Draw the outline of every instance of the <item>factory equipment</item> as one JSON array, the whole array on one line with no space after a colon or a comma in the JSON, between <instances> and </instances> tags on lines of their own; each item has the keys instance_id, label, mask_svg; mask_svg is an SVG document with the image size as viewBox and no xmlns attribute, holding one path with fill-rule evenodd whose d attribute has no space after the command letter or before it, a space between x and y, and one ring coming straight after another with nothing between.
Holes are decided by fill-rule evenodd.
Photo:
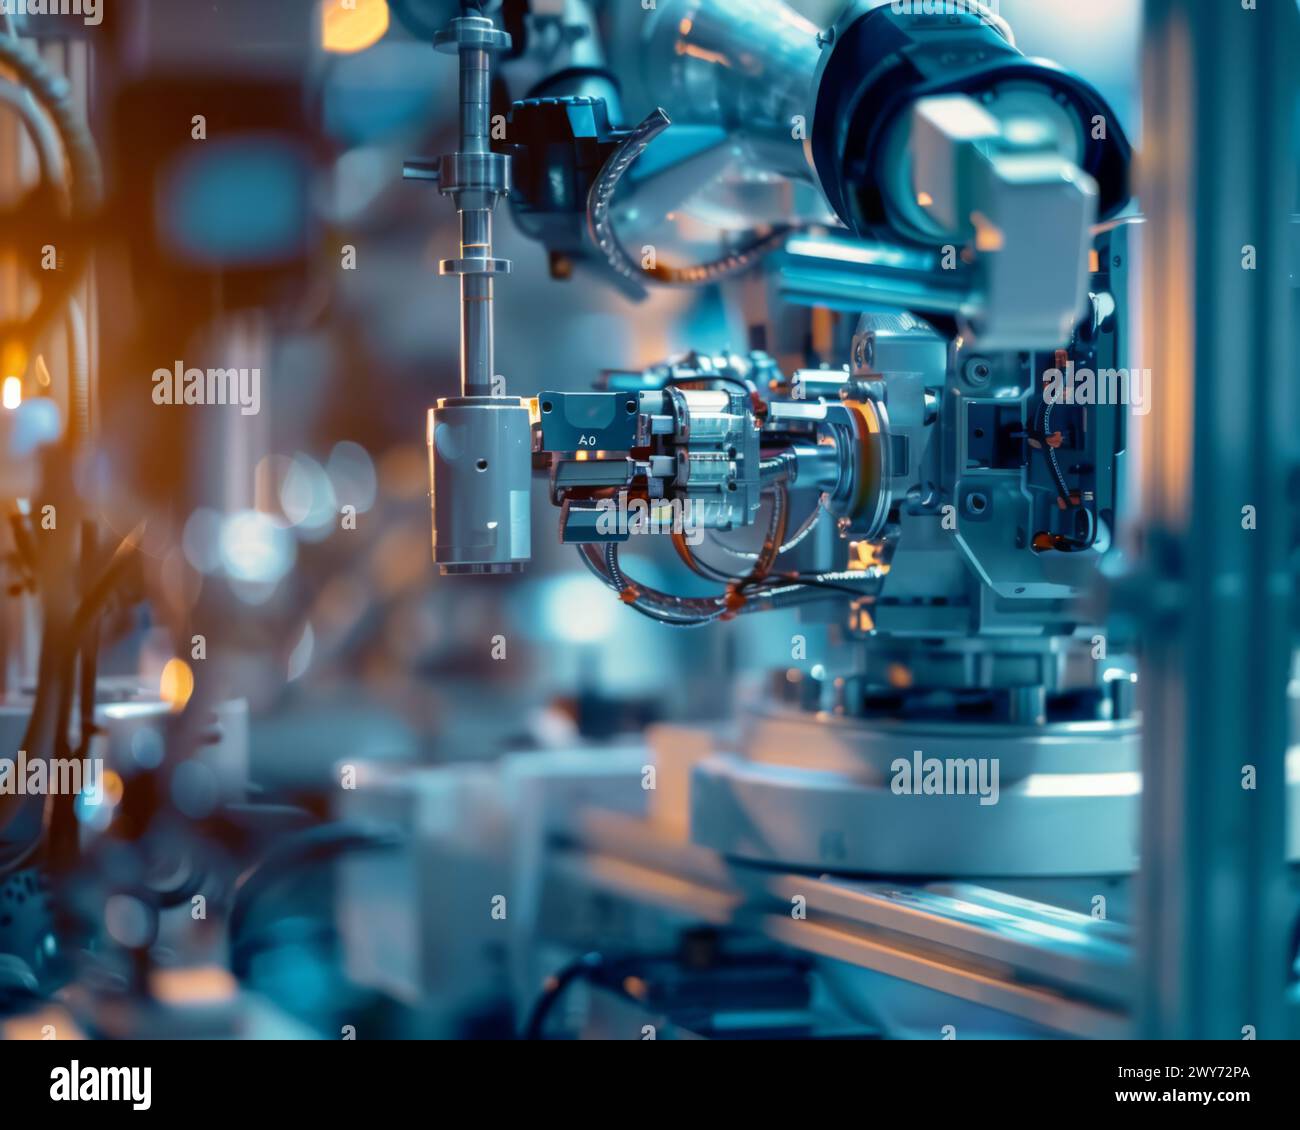
<instances>
[{"instance_id":1,"label":"factory equipment","mask_svg":"<svg viewBox=\"0 0 1300 1130\"><path fill-rule=\"evenodd\" d=\"M1114 937L1091 936L1088 917L1138 865L1142 753L1135 634L1098 599L1121 569L1120 531L1135 524L1131 426L1151 411L1151 371L1135 353L1133 277L1143 217L1131 203L1129 145L1121 121L1082 78L1018 51L1009 25L987 6L856 3L823 29L779 1L670 0L607 16L606 52L550 74L512 106L498 151L512 169L511 209L521 229L544 245L554 278L599 280L636 299L655 286L698 286L759 273L769 281L761 299L745 294L750 349L686 352L639 371L607 370L592 393L541 389L531 398L441 402L429 417L435 556L444 572L518 569L529 555L519 516L525 509L523 405L530 415L533 465L559 512L559 538L627 609L678 629L699 629L753 613L797 607L830 624L828 660L810 678L792 665L730 730L692 734L689 756L661 738L646 770L675 780L672 804L652 795L647 823L577 818L575 864L600 891L602 866L648 867L683 880L682 841L719 859L806 874L991 880L998 891L913 888L908 901L946 918L978 905L967 925L1032 933L1042 913L1107 966ZM833 311L847 329L812 368L783 368L764 344L781 302ZM637 579L620 555L642 533L669 538L683 566L714 586L702 596ZM1129 989L1078 985L1083 1013L1001 1002L1021 1023L1092 1033L1123 1030L1101 1018ZM666 251L644 234L664 215L692 236ZM895 895L851 886L828 895L830 906ZM577 42L597 34L576 5L562 17ZM1011 887L1044 903L1008 901ZM952 991L951 977L916 981ZM476 346L463 335L463 371ZM573 966L599 984L599 969Z\"/></svg>"},{"instance_id":2,"label":"factory equipment","mask_svg":"<svg viewBox=\"0 0 1300 1130\"><path fill-rule=\"evenodd\" d=\"M695 628L768 609L832 602L839 610L834 665L816 687L791 687L750 717L740 751L695 768L691 797L693 839L729 857L770 864L903 874L1119 874L1134 867L1139 763L1131 662L1079 605L1123 519L1128 410L1150 393L1129 355L1128 258L1128 140L1104 101L1077 77L1019 55L1007 25L978 7L942 16L895 5L855 5L823 34L781 4L659 4L623 48L657 108L631 131L614 126L608 98L548 92L514 104L499 165L523 169L514 206L555 254L586 260L629 287L720 279L758 261L784 284L799 279L800 303L858 310L846 354L788 373L765 351L676 357L639 373L607 372L600 392L539 391L529 404L534 465L547 471L564 541L627 608L674 627ZM515 398L443 400L429 417L435 556L444 572L519 567L528 554L524 406ZM747 166L814 180L839 223L777 225L705 266L640 266L621 241L617 186L628 183L626 211L666 205L663 185L711 161L740 134ZM991 758L1001 774L999 806L972 807L917 779L913 804L897 804L895 759L915 753L971 777ZM716 585L710 596L678 596L627 573L619 549L641 532L668 535L686 568ZM485 317L488 327L461 335L463 373L490 358L490 304L463 290L463 319ZM721 135L688 156L671 151L638 179L637 168L670 139L669 120ZM477 108L476 134L487 132L487 107L463 94L481 61L462 57L462 113ZM585 244L557 220L564 207L587 220ZM731 535L755 527L763 535L756 551L739 546ZM441 161L455 196L459 155ZM912 257L905 268L888 257L894 245Z\"/></svg>"},{"instance_id":3,"label":"factory equipment","mask_svg":"<svg viewBox=\"0 0 1300 1130\"><path fill-rule=\"evenodd\" d=\"M114 14L0 13L0 467L8 589L0 629L0 1032L104 1036L665 1038L1286 1037L1297 1032L1300 812L1296 627L1295 417L1297 5L1146 0L1141 104L1020 46L1013 3L954 0L290 0L125 0Z\"/></svg>"}]
</instances>

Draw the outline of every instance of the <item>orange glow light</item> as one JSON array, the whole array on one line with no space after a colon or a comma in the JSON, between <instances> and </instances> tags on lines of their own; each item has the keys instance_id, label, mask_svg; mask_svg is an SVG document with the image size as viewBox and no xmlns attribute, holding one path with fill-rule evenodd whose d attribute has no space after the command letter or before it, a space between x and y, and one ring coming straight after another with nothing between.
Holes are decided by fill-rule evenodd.
<instances>
[{"instance_id":1,"label":"orange glow light","mask_svg":"<svg viewBox=\"0 0 1300 1130\"><path fill-rule=\"evenodd\" d=\"M367 49L383 38L389 28L390 16L387 0L321 0L321 18L322 46L325 51L336 54L353 54Z\"/></svg>"},{"instance_id":2,"label":"orange glow light","mask_svg":"<svg viewBox=\"0 0 1300 1130\"><path fill-rule=\"evenodd\" d=\"M167 662L163 669L160 680L160 696L169 706L174 713L184 709L193 693L194 685L193 674L188 664L180 658L173 658Z\"/></svg>"}]
</instances>

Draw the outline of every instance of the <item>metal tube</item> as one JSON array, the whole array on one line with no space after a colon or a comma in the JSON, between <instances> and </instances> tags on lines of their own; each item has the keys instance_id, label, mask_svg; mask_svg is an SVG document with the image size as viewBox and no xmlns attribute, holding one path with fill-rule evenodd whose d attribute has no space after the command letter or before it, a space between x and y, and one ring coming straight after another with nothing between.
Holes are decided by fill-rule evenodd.
<instances>
[{"instance_id":1,"label":"metal tube","mask_svg":"<svg viewBox=\"0 0 1300 1130\"><path fill-rule=\"evenodd\" d=\"M461 276L461 313L460 364L462 396L489 396L493 394L494 344L493 283L490 273L466 273ZM460 48L460 155L483 154L489 152L490 100L490 53L480 48L462 44ZM491 201L483 191L469 189L459 196L462 262L492 259Z\"/></svg>"},{"instance_id":2,"label":"metal tube","mask_svg":"<svg viewBox=\"0 0 1300 1130\"><path fill-rule=\"evenodd\" d=\"M510 38L483 15L469 15L456 19L434 40L440 50L457 53L459 68L459 143L457 151L440 159L438 166L439 189L453 200L460 218L460 257L440 264L441 273L460 276L461 331L460 336L461 397L489 397L504 391L494 388L494 360L493 275L508 272L509 262L492 257L492 211L498 200L510 190L509 157L491 152L491 66L493 53L508 48Z\"/></svg>"},{"instance_id":3,"label":"metal tube","mask_svg":"<svg viewBox=\"0 0 1300 1130\"><path fill-rule=\"evenodd\" d=\"M465 46L459 52L460 68L459 75L460 97L460 152L487 152L488 135L487 128L490 116L490 53L480 48Z\"/></svg>"},{"instance_id":4,"label":"metal tube","mask_svg":"<svg viewBox=\"0 0 1300 1130\"><path fill-rule=\"evenodd\" d=\"M467 273L461 276L461 384L463 396L489 396L493 394L492 381L494 373L494 287L492 275ZM490 259L492 254L491 211L485 208L467 208L461 211L461 256L463 261ZM462 137L462 145L476 144L475 140L467 135Z\"/></svg>"},{"instance_id":5,"label":"metal tube","mask_svg":"<svg viewBox=\"0 0 1300 1130\"><path fill-rule=\"evenodd\" d=\"M467 274L461 276L461 379L462 395L466 397L489 396L493 394L492 382L494 363L493 279L489 274Z\"/></svg>"}]
</instances>

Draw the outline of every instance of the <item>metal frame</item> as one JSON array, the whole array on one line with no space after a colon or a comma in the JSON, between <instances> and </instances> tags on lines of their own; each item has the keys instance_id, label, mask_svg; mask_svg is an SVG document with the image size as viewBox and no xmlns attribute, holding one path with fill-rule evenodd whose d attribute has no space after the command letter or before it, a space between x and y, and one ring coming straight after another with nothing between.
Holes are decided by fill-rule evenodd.
<instances>
[{"instance_id":1,"label":"metal frame","mask_svg":"<svg viewBox=\"0 0 1300 1130\"><path fill-rule=\"evenodd\" d=\"M1143 545L1133 604L1143 606L1144 801L1139 910L1140 1035L1156 1038L1269 1038L1285 1035L1286 920L1283 842L1285 816L1286 684L1292 647L1294 573L1289 562L1294 516L1297 396L1284 249L1286 216L1293 206L1297 5L1291 0L1260 0L1254 9L1220 0L1147 0L1144 40L1144 141L1139 194L1147 219L1142 364L1153 369L1156 399L1142 457ZM1256 248L1257 269L1242 269L1245 245ZM1256 767L1257 788L1241 787L1246 764ZM1254 506L1255 529L1242 528L1244 506Z\"/></svg>"}]
</instances>

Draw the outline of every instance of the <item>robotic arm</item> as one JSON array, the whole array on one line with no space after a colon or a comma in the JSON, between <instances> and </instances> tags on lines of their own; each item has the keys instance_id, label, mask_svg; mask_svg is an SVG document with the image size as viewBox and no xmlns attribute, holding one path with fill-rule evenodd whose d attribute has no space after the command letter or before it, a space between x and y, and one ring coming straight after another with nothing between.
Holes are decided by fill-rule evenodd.
<instances>
[{"instance_id":1,"label":"robotic arm","mask_svg":"<svg viewBox=\"0 0 1300 1130\"><path fill-rule=\"evenodd\" d=\"M429 415L435 558L445 573L517 571L529 557L528 501L532 471L547 469L565 540L626 603L650 616L686 627L807 599L852 597L873 631L932 637L1072 632L1068 606L1089 579L1113 529L1124 444L1122 295L1125 228L1097 223L1127 203L1128 141L1102 100L1082 80L1018 52L1007 26L975 3L935 16L930 5L859 3L823 32L776 0L667 0L644 12L609 14L610 71L563 69L513 107L507 143L487 152L486 59L509 42L481 12L460 16L440 40L461 52L462 152L407 168L410 175L434 176L462 210L463 254L442 269L462 276L464 396L443 400ZM847 364L784 374L768 355L682 357L638 374L608 374L603 391L513 398L483 384L491 370L491 281L509 266L491 255L490 208L511 187L516 220L548 246L554 274L584 262L623 288L720 278L767 256L782 295L794 302L861 312ZM826 222L766 219L709 265L641 270L618 232L657 200L660 215L700 196L699 171L724 148L762 178L817 185ZM686 598L656 591L627 577L617 547L642 527L671 534L686 564L725 586L714 598ZM758 525L765 531L760 550L718 566L694 549L703 534ZM638 127L618 125L622 102L655 104ZM1089 394L1073 397L1075 374L1096 374ZM814 501L794 513L792 494ZM809 537L821 525L838 536Z\"/></svg>"}]
</instances>

